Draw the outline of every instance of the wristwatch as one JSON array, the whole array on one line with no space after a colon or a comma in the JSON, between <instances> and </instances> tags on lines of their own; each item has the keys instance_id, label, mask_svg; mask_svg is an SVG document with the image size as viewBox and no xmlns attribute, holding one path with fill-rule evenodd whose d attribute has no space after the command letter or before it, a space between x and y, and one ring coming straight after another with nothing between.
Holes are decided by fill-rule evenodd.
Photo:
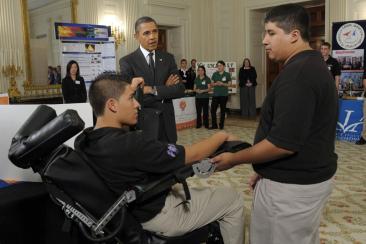
<instances>
[{"instance_id":1,"label":"wristwatch","mask_svg":"<svg viewBox=\"0 0 366 244\"><path fill-rule=\"evenodd\" d=\"M151 92L152 95L157 96L157 91L156 86L153 86Z\"/></svg>"}]
</instances>

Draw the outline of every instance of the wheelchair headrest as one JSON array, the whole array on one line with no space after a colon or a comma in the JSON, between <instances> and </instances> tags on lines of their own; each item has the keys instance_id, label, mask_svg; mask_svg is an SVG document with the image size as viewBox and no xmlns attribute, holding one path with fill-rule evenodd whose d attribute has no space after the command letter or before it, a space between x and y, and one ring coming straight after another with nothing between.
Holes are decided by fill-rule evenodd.
<instances>
[{"instance_id":1,"label":"wheelchair headrest","mask_svg":"<svg viewBox=\"0 0 366 244\"><path fill-rule=\"evenodd\" d=\"M81 131L84 127L84 123L75 110L68 110L56 117L56 113L52 108L42 105L38 107L26 121L16 134L12 140L12 143L10 147L8 156L11 162L17 166L23 168L27 168L32 167L36 172L46 163L46 159L51 155L53 151L66 141Z\"/></svg>"}]
</instances>

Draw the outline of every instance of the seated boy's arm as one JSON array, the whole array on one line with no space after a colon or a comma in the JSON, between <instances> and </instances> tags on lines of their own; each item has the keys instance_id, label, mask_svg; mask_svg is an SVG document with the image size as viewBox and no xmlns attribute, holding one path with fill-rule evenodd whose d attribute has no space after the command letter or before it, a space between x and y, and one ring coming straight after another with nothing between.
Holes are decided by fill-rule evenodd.
<instances>
[{"instance_id":1,"label":"seated boy's arm","mask_svg":"<svg viewBox=\"0 0 366 244\"><path fill-rule=\"evenodd\" d=\"M194 163L195 162L208 157L214 153L218 148L219 146L230 138L229 134L225 132L218 132L210 137L192 145L186 146L184 146L185 150L185 164L189 165Z\"/></svg>"}]
</instances>

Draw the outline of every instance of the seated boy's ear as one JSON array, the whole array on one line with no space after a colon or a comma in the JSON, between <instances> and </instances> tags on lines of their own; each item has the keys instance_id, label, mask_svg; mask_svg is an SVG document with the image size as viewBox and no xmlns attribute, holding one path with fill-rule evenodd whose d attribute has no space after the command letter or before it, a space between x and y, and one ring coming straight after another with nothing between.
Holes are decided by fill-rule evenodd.
<instances>
[{"instance_id":1,"label":"seated boy's ear","mask_svg":"<svg viewBox=\"0 0 366 244\"><path fill-rule=\"evenodd\" d=\"M106 106L108 110L114 113L116 113L118 109L117 108L115 99L108 99L106 103Z\"/></svg>"}]
</instances>

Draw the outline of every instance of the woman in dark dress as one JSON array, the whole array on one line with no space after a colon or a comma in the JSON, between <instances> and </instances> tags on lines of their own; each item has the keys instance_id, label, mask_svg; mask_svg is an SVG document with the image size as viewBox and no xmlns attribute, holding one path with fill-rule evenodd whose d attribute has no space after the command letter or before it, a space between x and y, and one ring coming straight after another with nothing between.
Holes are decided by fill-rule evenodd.
<instances>
[{"instance_id":1,"label":"woman in dark dress","mask_svg":"<svg viewBox=\"0 0 366 244\"><path fill-rule=\"evenodd\" d=\"M87 94L85 84L83 77L80 76L79 67L78 63L76 61L72 60L67 64L66 72L67 72L65 77L62 81L62 92L64 100L64 103L85 103L87 100Z\"/></svg>"},{"instance_id":2,"label":"woman in dark dress","mask_svg":"<svg viewBox=\"0 0 366 244\"><path fill-rule=\"evenodd\" d=\"M257 85L257 80L256 82L257 74L255 68L251 64L249 59L245 58L243 62L243 66L240 68L239 73L240 98L240 103L241 115L246 118L256 119L256 107L255 88Z\"/></svg>"}]
</instances>

